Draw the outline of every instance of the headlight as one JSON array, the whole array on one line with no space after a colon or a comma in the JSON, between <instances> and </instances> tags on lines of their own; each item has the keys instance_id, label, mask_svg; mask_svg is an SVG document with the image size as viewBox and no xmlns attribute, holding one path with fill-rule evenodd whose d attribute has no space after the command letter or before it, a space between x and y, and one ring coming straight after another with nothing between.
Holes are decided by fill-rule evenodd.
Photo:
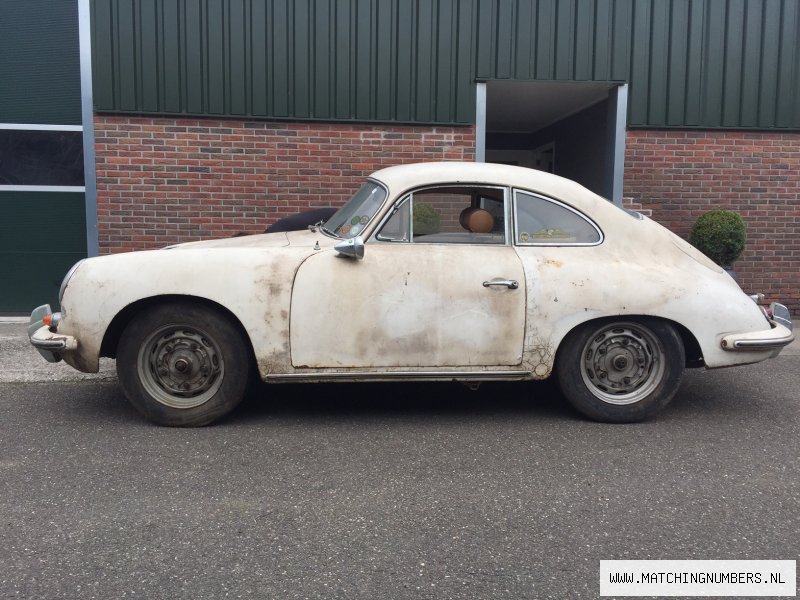
<instances>
[{"instance_id":1,"label":"headlight","mask_svg":"<svg viewBox=\"0 0 800 600\"><path fill-rule=\"evenodd\" d=\"M62 302L64 293L70 279L81 264L86 259L82 259L73 265L69 270L65 276L61 284L58 297L59 303L60 305Z\"/></svg>"}]
</instances>

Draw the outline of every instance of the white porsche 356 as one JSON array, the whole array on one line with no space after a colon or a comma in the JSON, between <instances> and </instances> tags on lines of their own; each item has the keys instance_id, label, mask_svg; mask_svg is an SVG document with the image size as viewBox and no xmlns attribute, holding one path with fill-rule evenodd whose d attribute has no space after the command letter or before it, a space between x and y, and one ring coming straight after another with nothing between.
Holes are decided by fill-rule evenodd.
<instances>
[{"instance_id":1,"label":"white porsche 356","mask_svg":"<svg viewBox=\"0 0 800 600\"><path fill-rule=\"evenodd\" d=\"M97 372L100 356L115 357L120 384L131 403L147 418L162 425L195 426L207 424L231 411L243 398L252 372L267 382L327 381L452 380L467 382L543 379L555 374L566 399L588 418L626 423L651 417L674 397L685 367L713 368L758 362L777 355L793 338L788 310L778 303L765 308L743 293L733 279L699 251L655 222L617 207L574 182L543 172L495 164L429 163L388 168L374 173L352 199L327 221L305 230L181 244L162 249L90 258L75 265L65 277L60 294L61 313L52 313L48 305L33 310L29 332L32 344L50 361L64 360L79 371Z\"/></svg>"}]
</instances>

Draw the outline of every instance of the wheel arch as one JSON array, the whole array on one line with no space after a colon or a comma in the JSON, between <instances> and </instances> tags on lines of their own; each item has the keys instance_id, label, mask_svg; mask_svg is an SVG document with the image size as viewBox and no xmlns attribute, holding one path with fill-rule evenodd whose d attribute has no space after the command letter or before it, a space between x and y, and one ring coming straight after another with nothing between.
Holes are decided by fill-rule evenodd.
<instances>
[{"instance_id":1,"label":"wheel arch","mask_svg":"<svg viewBox=\"0 0 800 600\"><path fill-rule=\"evenodd\" d=\"M140 299L126 306L114 316L106 330L101 344L100 355L104 357L116 358L118 346L122 333L133 318L148 308L162 304L171 303L191 303L204 306L222 314L232 322L241 336L246 342L252 364L255 364L255 355L252 341L246 329L236 315L224 306L212 300L198 296L174 294L147 297Z\"/></svg>"},{"instance_id":2,"label":"wheel arch","mask_svg":"<svg viewBox=\"0 0 800 600\"><path fill-rule=\"evenodd\" d=\"M564 342L577 330L589 324L600 324L623 320L630 320L644 322L651 321L659 321L670 325L676 330L680 337L684 347L686 368L695 368L704 366L703 354L699 343L696 338L687 327L673 320L663 317L641 314L626 314L600 317L581 322L573 326L563 337L560 341L555 356L554 364L558 363L560 353L564 346Z\"/></svg>"}]
</instances>

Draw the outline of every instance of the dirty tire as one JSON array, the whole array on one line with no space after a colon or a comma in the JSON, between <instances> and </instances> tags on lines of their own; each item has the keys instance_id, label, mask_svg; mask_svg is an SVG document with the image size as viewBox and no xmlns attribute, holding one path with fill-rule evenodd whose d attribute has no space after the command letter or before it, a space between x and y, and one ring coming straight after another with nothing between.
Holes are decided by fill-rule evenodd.
<instances>
[{"instance_id":1,"label":"dirty tire","mask_svg":"<svg viewBox=\"0 0 800 600\"><path fill-rule=\"evenodd\" d=\"M652 417L666 406L677 391L684 371L685 357L683 344L680 336L674 328L666 322L649 319L622 318L588 323L571 332L563 342L558 352L556 367L558 382L565 397L580 413L594 420L615 423L638 422Z\"/></svg>"},{"instance_id":2,"label":"dirty tire","mask_svg":"<svg viewBox=\"0 0 800 600\"><path fill-rule=\"evenodd\" d=\"M150 421L164 426L191 427L207 425L232 411L244 397L250 378L252 362L246 342L235 323L219 312L198 304L186 303L169 303L147 309L134 317L121 336L116 361L118 376L125 395L134 407Z\"/></svg>"}]
</instances>

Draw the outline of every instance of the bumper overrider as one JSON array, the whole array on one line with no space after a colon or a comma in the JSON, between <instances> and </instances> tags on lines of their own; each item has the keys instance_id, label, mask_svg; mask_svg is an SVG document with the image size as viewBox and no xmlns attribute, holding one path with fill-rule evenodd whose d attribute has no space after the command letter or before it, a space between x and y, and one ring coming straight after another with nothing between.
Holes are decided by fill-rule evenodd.
<instances>
[{"instance_id":1,"label":"bumper overrider","mask_svg":"<svg viewBox=\"0 0 800 600\"><path fill-rule=\"evenodd\" d=\"M57 333L57 327L61 317L60 313L53 313L50 306L46 304L35 308L31 314L28 329L28 334L31 343L48 362L56 363L62 360L62 354L76 350L78 346L77 338Z\"/></svg>"},{"instance_id":2,"label":"bumper overrider","mask_svg":"<svg viewBox=\"0 0 800 600\"><path fill-rule=\"evenodd\" d=\"M777 303L772 303L769 308L772 317L769 321L772 329L753 332L729 334L722 338L721 345L724 350L733 351L757 351L774 350L773 356L777 355L783 347L794 341L793 326L788 309L784 305Z\"/></svg>"}]
</instances>

